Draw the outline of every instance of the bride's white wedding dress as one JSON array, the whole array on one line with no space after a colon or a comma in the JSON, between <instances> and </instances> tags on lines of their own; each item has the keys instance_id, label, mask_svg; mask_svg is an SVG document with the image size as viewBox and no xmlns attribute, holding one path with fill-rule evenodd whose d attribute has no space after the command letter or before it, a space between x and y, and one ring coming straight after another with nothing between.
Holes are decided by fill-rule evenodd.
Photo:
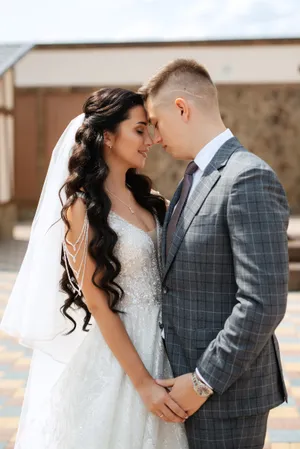
<instances>
[{"instance_id":1,"label":"bride's white wedding dress","mask_svg":"<svg viewBox=\"0 0 300 449\"><path fill-rule=\"evenodd\" d=\"M147 410L134 387L105 342L97 325L93 322L91 329L67 365L58 364L57 371L48 372L45 368L48 364L42 362L48 355L35 350L15 449L183 449L188 449L184 425L166 423ZM124 291L125 295L119 307L125 313L120 315L128 333L144 364L154 378L172 377L171 369L165 353L159 327L159 319L161 311L161 285L159 252L161 229L158 220L156 231L147 233L131 224L113 212L109 216L109 223L119 237L114 251L121 263L122 269L117 281ZM39 389L44 381L44 394L38 394L34 387L39 383ZM57 376L53 387L53 377L50 382L51 388L46 389L48 376Z\"/></svg>"}]
</instances>

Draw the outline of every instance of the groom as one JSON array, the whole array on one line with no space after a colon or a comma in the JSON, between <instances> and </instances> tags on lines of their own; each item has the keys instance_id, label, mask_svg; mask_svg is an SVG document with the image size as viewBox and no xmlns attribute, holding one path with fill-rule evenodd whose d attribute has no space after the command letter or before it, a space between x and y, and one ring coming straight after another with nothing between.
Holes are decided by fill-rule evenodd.
<instances>
[{"instance_id":1,"label":"groom","mask_svg":"<svg viewBox=\"0 0 300 449\"><path fill-rule=\"evenodd\" d=\"M155 143L161 143L167 152L177 159L193 160L188 166L183 180L179 185L168 209L163 234L163 258L164 262L162 320L166 348L176 379L158 381L161 385L171 388L170 394L188 413L190 418L185 422L190 449L263 449L269 410L287 400L278 345L274 331L284 316L286 308L288 281L287 229L289 210L285 193L274 172L265 162L246 150L225 126L220 115L216 88L207 71L195 61L179 59L166 66L142 88L150 120L155 129Z\"/></svg>"}]
</instances>

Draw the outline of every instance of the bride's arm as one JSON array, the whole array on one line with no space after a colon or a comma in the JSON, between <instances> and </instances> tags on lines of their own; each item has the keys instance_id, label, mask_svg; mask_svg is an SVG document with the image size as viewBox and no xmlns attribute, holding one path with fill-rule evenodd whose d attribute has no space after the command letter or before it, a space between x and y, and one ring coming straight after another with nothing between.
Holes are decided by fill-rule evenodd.
<instances>
[{"instance_id":1,"label":"bride's arm","mask_svg":"<svg viewBox=\"0 0 300 449\"><path fill-rule=\"evenodd\" d=\"M95 319L107 344L122 367L127 374L149 410L159 416L163 413L165 421L182 422L186 416L185 412L172 400L165 389L157 386L155 382L145 367L127 333L123 323L118 314L112 312L108 304L107 294L92 284L92 277L95 271L96 265L92 257L88 253L87 257L85 271L83 277L82 289L85 300L89 310ZM74 205L69 208L67 215L71 228L67 237L69 241L75 242L80 234L83 226L85 214L85 205L82 199L77 199ZM77 272L83 257L83 245L77 257L75 263L71 265ZM89 232L88 241L90 242L93 236L91 228L89 228Z\"/></svg>"}]
</instances>

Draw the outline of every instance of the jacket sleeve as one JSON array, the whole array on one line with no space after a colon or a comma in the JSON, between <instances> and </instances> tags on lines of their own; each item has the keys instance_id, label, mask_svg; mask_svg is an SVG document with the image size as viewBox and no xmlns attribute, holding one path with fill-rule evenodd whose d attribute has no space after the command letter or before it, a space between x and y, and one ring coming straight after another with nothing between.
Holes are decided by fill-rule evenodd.
<instances>
[{"instance_id":1,"label":"jacket sleeve","mask_svg":"<svg viewBox=\"0 0 300 449\"><path fill-rule=\"evenodd\" d=\"M232 250L235 278L237 286L236 303L231 314L225 322L224 327L209 345L196 364L200 373L218 394L222 394L247 370L259 354L284 316L286 309L289 267L288 262L287 229L289 214L289 209L285 193L274 172L263 168L254 168L239 174L233 183L230 193L227 206L227 221Z\"/></svg>"}]
</instances>

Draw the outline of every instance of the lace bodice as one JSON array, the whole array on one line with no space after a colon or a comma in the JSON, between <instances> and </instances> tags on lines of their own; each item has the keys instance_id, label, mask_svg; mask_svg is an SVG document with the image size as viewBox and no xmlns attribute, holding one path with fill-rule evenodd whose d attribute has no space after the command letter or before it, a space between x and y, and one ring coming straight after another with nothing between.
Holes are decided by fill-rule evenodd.
<instances>
[{"instance_id":1,"label":"lace bodice","mask_svg":"<svg viewBox=\"0 0 300 449\"><path fill-rule=\"evenodd\" d=\"M124 295L118 307L119 310L124 311L131 307L140 307L144 309L155 304L160 304L161 296L161 262L160 257L161 227L157 218L155 217L156 228L153 231L147 232L129 222L113 211L111 210L108 216L108 222L111 228L116 232L118 239L114 249L114 253L121 265L121 271L115 281L123 290ZM82 241L88 233L88 218L86 213L84 224L80 235L75 243L68 242L72 247L73 254L67 249L67 245L64 245L64 252L72 269L76 276L79 287L78 289L81 290L80 280L82 282L84 274L85 260L77 264L82 268L80 275L76 272L72 262L83 242ZM86 202L85 193L81 191L76 193L76 196L81 198ZM72 276L69 275L70 284L72 284ZM88 251L83 251L85 258ZM86 228L86 234L83 232ZM85 244L87 247L87 239Z\"/></svg>"},{"instance_id":2,"label":"lace bodice","mask_svg":"<svg viewBox=\"0 0 300 449\"><path fill-rule=\"evenodd\" d=\"M118 236L118 240L114 251L121 264L121 272L115 281L121 286L124 291L124 297L119 307L124 310L131 306L144 308L148 306L153 306L154 303L160 303L161 295L161 287L160 256L159 252L161 236L161 226L156 218L157 244L151 235L127 221L115 213L111 211L109 217L109 224L114 229Z\"/></svg>"}]
</instances>

